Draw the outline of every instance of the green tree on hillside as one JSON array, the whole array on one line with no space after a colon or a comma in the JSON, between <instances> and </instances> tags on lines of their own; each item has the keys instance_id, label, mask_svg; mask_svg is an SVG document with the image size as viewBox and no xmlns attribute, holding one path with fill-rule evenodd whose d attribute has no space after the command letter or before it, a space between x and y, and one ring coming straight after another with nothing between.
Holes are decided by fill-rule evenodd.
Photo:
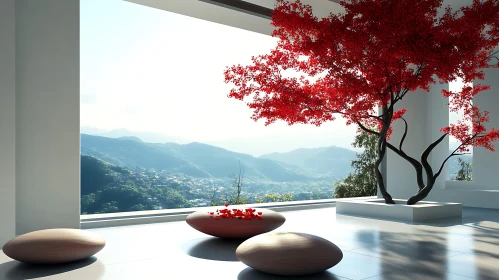
<instances>
[{"instance_id":1,"label":"green tree on hillside","mask_svg":"<svg viewBox=\"0 0 499 280\"><path fill-rule=\"evenodd\" d=\"M245 195L243 191L244 185L243 178L244 180L244 169L239 162L239 175L232 175L233 181L231 188L228 192L222 195L218 199L216 196L216 188L214 188L211 198L211 206L216 206L223 205L227 203L231 205L246 204L251 203L252 199L252 196ZM255 203L279 202L292 201L293 199L293 195L289 193L280 194L276 193L266 194L262 197L255 197Z\"/></svg>"},{"instance_id":2,"label":"green tree on hillside","mask_svg":"<svg viewBox=\"0 0 499 280\"><path fill-rule=\"evenodd\" d=\"M257 204L258 203L263 203L278 202L282 202L293 201L293 195L289 193L282 194L273 193L269 193L271 194L266 194L262 197L258 197L258 195L255 199Z\"/></svg>"},{"instance_id":3,"label":"green tree on hillside","mask_svg":"<svg viewBox=\"0 0 499 280\"><path fill-rule=\"evenodd\" d=\"M244 175L244 170L239 161L239 175L231 175L233 178L233 182L230 190L224 194L220 195L220 197L216 198L216 191L215 187L211 198L211 205L214 206L222 205L227 203L231 205L248 204L251 198L243 194L243 189L244 181L243 183Z\"/></svg>"},{"instance_id":4,"label":"green tree on hillside","mask_svg":"<svg viewBox=\"0 0 499 280\"><path fill-rule=\"evenodd\" d=\"M374 134L368 134L367 132L361 131L356 136L352 146L356 148L364 148L363 152L356 155L357 159L352 161L351 165L354 169L353 173L349 173L345 179L341 182L334 182L334 197L337 198L358 197L365 196L374 196L377 192L377 179L375 174L376 160L378 156L377 145L377 136Z\"/></svg>"},{"instance_id":5,"label":"green tree on hillside","mask_svg":"<svg viewBox=\"0 0 499 280\"><path fill-rule=\"evenodd\" d=\"M467 162L461 159L462 158L457 158L457 162L459 163L460 167L459 171L458 171L456 176L452 178L452 180L463 181L471 181L472 179L472 164L471 162Z\"/></svg>"},{"instance_id":6,"label":"green tree on hillside","mask_svg":"<svg viewBox=\"0 0 499 280\"><path fill-rule=\"evenodd\" d=\"M122 167L111 165L95 157L85 155L81 155L81 214L91 214L121 212L164 209L185 208L193 206L182 193L184 193L181 185L175 182L171 183L165 183L160 186L152 186L157 178L154 174L147 177Z\"/></svg>"},{"instance_id":7,"label":"green tree on hillside","mask_svg":"<svg viewBox=\"0 0 499 280\"><path fill-rule=\"evenodd\" d=\"M107 185L110 183L115 181L117 177L117 172L111 169L109 164L95 157L82 154L80 159L81 173L81 194L82 196L94 193L102 187Z\"/></svg>"}]
</instances>

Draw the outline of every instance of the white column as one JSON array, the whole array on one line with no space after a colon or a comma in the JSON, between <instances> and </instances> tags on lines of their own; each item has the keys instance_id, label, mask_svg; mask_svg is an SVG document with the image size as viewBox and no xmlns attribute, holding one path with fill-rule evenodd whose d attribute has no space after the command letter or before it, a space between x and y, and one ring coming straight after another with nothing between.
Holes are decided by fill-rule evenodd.
<instances>
[{"instance_id":1,"label":"white column","mask_svg":"<svg viewBox=\"0 0 499 280\"><path fill-rule=\"evenodd\" d=\"M405 108L407 111L404 117L408 123L408 133L402 148L405 153L419 161L422 153L432 142L442 135L439 131L439 128L448 125L448 109L446 105L446 100L441 95L441 89L447 85L437 85L432 87L431 92L427 92L420 90L413 92L409 92L402 100L398 102L395 109ZM387 189L393 198L406 199L417 193L418 189L415 169L411 164L391 150L387 149ZM445 140L435 148L429 158L429 161L435 171L439 168L440 164L448 153L448 141ZM398 147L404 131L404 122L398 119L393 125L393 133L389 142L394 146ZM446 175L446 169L436 183L435 188L442 188Z\"/></svg>"},{"instance_id":2,"label":"white column","mask_svg":"<svg viewBox=\"0 0 499 280\"><path fill-rule=\"evenodd\" d=\"M492 188L499 189L499 142L495 142L496 152L492 152L480 147L474 147L473 152L473 183L478 188ZM485 110L490 112L490 122L486 123L485 125L487 129L494 128L499 129L499 69L484 69L485 75L485 80L475 82L491 86L490 90L482 92L475 96L473 100L474 104L478 106L481 111Z\"/></svg>"},{"instance_id":3,"label":"white column","mask_svg":"<svg viewBox=\"0 0 499 280\"><path fill-rule=\"evenodd\" d=\"M79 0L16 0L16 87L17 93L16 122L16 154L17 158L16 173L17 186L16 211L17 235L40 229L59 227L79 228L80 224L79 135Z\"/></svg>"},{"instance_id":4,"label":"white column","mask_svg":"<svg viewBox=\"0 0 499 280\"><path fill-rule=\"evenodd\" d=\"M449 84L437 84L432 86L430 93L426 93L428 96L427 103L428 113L426 121L428 137L428 141L425 148L438 139L444 134L440 130L440 129L449 125L449 115L448 98L443 97L441 93L443 89L449 89ZM437 173L445 158L450 154L449 149L449 136L445 136L447 137L431 151L429 158L429 162L431 165L434 173ZM435 182L433 189L443 189L445 186L445 182L448 178L448 174L447 167L450 161L455 160L455 158L450 158L444 166L439 176Z\"/></svg>"},{"instance_id":5,"label":"white column","mask_svg":"<svg viewBox=\"0 0 499 280\"><path fill-rule=\"evenodd\" d=\"M0 2L0 248L6 242L15 236L15 0L5 0Z\"/></svg>"},{"instance_id":6,"label":"white column","mask_svg":"<svg viewBox=\"0 0 499 280\"><path fill-rule=\"evenodd\" d=\"M428 97L428 93L422 92L409 92L403 99L397 103L395 110L405 108L407 111L404 117L408 123L408 133L402 148L406 154L419 159L421 153L424 149L427 143L427 134L426 130L427 116L429 113L429 108L426 107ZM387 189L393 198L402 199L407 199L418 191L415 169L404 159L389 149L387 149ZM393 132L389 142L394 146L398 147L404 131L404 125L403 121L399 120L393 123Z\"/></svg>"}]
</instances>

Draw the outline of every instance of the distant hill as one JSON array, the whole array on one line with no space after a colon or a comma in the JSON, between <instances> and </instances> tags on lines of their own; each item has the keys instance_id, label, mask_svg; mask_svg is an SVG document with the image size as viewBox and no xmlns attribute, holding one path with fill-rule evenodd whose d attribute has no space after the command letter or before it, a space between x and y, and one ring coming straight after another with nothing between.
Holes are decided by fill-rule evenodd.
<instances>
[{"instance_id":1,"label":"distant hill","mask_svg":"<svg viewBox=\"0 0 499 280\"><path fill-rule=\"evenodd\" d=\"M176 182L162 180L160 185L157 184L158 176L149 174L136 173L123 167L112 165L95 157L86 155L81 155L81 214L88 214L150 210L191 207L194 206L186 199L192 195L186 191L187 186L184 186Z\"/></svg>"},{"instance_id":2,"label":"distant hill","mask_svg":"<svg viewBox=\"0 0 499 280\"><path fill-rule=\"evenodd\" d=\"M260 158L270 159L284 163L295 165L311 173L326 175L329 175L342 178L346 176L352 170L351 165L351 161L356 159L356 152L354 151L339 147L331 146L332 147L310 148L304 148L295 150L285 153L273 153L260 156Z\"/></svg>"},{"instance_id":3,"label":"distant hill","mask_svg":"<svg viewBox=\"0 0 499 280\"><path fill-rule=\"evenodd\" d=\"M140 138L133 136L124 136L122 137L118 137L118 139L123 140L130 140L138 142L143 142Z\"/></svg>"},{"instance_id":4,"label":"distant hill","mask_svg":"<svg viewBox=\"0 0 499 280\"><path fill-rule=\"evenodd\" d=\"M145 142L152 143L160 143L173 142L185 144L190 142L183 138L167 135L159 133L149 132L144 132L132 131L125 129L102 130L90 127L80 127L80 133L84 134L114 138L133 137L138 138Z\"/></svg>"},{"instance_id":5,"label":"distant hill","mask_svg":"<svg viewBox=\"0 0 499 280\"><path fill-rule=\"evenodd\" d=\"M111 164L134 168L137 166L145 168L152 168L168 170L175 172L186 172L195 177L209 177L210 175L195 167L188 162L166 152L152 144L131 140L111 138L81 134L81 153L97 157Z\"/></svg>"},{"instance_id":6,"label":"distant hill","mask_svg":"<svg viewBox=\"0 0 499 280\"><path fill-rule=\"evenodd\" d=\"M101 188L112 182L114 178L111 174L112 170L109 168L109 164L107 164L103 161L93 157L82 155L81 160L81 174L84 174L86 176L81 176L81 195L87 195L91 193L94 193Z\"/></svg>"},{"instance_id":7,"label":"distant hill","mask_svg":"<svg viewBox=\"0 0 499 280\"><path fill-rule=\"evenodd\" d=\"M133 168L137 166L145 168L151 168L182 173L188 176L206 178L213 177L226 178L231 174L237 174L239 170L239 161L244 168L244 174L246 178L264 179L281 182L290 181L301 181L313 179L308 173L300 167L268 159L258 158L245 154L232 152L222 148L195 142L187 144L165 143L166 144L140 142L135 139L112 138L81 134L81 153L97 157L111 164Z\"/></svg>"}]
</instances>

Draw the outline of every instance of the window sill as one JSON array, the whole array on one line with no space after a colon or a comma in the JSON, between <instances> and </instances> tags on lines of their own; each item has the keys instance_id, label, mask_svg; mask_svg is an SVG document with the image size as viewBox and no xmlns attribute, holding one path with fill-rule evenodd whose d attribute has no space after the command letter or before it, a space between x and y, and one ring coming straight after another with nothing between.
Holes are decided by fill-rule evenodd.
<instances>
[{"instance_id":1,"label":"window sill","mask_svg":"<svg viewBox=\"0 0 499 280\"><path fill-rule=\"evenodd\" d=\"M446 180L445 182L444 189L449 190L459 190L472 191L495 192L499 191L499 187L495 187L479 185L476 183L472 181L460 181Z\"/></svg>"},{"instance_id":2,"label":"window sill","mask_svg":"<svg viewBox=\"0 0 499 280\"><path fill-rule=\"evenodd\" d=\"M210 208L208 207L197 207L195 208L174 209L128 212L100 214L81 215L81 228L84 229L132 225L154 223L168 222L185 220L188 215L196 211ZM371 197L348 198L336 199L329 199L302 201L267 203L256 204L238 205L238 207L249 207L270 209L278 212L298 210L323 208L335 206L336 201L355 200L363 200L377 197L373 196Z\"/></svg>"}]
</instances>

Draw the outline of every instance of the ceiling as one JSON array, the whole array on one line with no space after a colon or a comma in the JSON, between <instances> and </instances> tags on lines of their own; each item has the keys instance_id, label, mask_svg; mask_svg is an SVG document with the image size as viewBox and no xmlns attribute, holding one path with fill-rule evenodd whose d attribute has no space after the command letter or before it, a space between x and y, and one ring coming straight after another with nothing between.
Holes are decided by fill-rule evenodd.
<instances>
[{"instance_id":1,"label":"ceiling","mask_svg":"<svg viewBox=\"0 0 499 280\"><path fill-rule=\"evenodd\" d=\"M276 0L179 0L124 0L126 1L184 15L217 23L231 26L268 35L272 34L273 28L270 24L270 17L258 13L261 12L270 11L275 5ZM303 3L311 5L313 9L314 15L320 18L328 16L330 12L339 13L344 11L343 7L336 3L331 0L302 0ZM241 6L243 9L236 8Z\"/></svg>"},{"instance_id":2,"label":"ceiling","mask_svg":"<svg viewBox=\"0 0 499 280\"><path fill-rule=\"evenodd\" d=\"M123 0L130 2L184 15L213 22L247 30L263 34L270 35L274 29L270 24L270 11L275 7L276 0ZM326 17L331 13L341 13L345 11L343 7L338 4L341 0L300 0L304 3L312 6L314 15L319 18ZM444 6L450 5L454 8L458 8L470 4L473 0L444 0Z\"/></svg>"}]
</instances>

